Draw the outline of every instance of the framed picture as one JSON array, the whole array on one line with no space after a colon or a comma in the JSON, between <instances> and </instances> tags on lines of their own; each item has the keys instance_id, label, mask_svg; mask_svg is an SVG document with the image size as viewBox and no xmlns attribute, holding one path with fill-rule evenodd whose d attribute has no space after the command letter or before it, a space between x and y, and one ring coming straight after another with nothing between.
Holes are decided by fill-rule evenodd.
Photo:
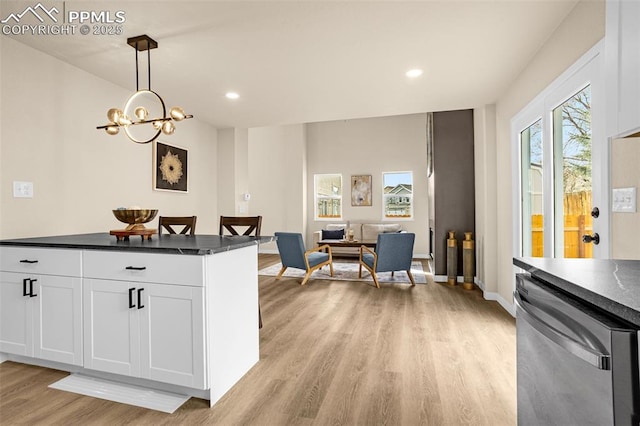
<instances>
[{"instance_id":1,"label":"framed picture","mask_svg":"<svg viewBox=\"0 0 640 426\"><path fill-rule=\"evenodd\" d=\"M155 190L162 190L182 192L188 192L188 151L183 148L169 145L156 141L154 144L154 170L153 177Z\"/></svg>"},{"instance_id":2,"label":"framed picture","mask_svg":"<svg viewBox=\"0 0 640 426\"><path fill-rule=\"evenodd\" d=\"M351 175L351 206L372 206L372 179L371 175Z\"/></svg>"}]
</instances>

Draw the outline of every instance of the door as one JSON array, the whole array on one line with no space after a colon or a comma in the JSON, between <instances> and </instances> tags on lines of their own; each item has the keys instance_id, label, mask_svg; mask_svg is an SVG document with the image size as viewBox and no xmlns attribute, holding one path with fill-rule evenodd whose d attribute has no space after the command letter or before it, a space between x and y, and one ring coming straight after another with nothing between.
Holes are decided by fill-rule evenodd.
<instances>
[{"instance_id":1,"label":"door","mask_svg":"<svg viewBox=\"0 0 640 426\"><path fill-rule=\"evenodd\" d=\"M603 80L601 76L602 61L599 43L512 120L512 128L516 158L513 163L518 165L519 187L514 189L520 194L519 203L516 207L517 213L515 238L516 256L571 258L609 258L608 169L608 151L604 128L604 109Z\"/></svg>"},{"instance_id":2,"label":"door","mask_svg":"<svg viewBox=\"0 0 640 426\"><path fill-rule=\"evenodd\" d=\"M132 284L127 282L95 279L84 279L84 286L83 302L84 310L84 364L85 368L132 376L139 376L139 325L138 319L135 288Z\"/></svg>"},{"instance_id":3,"label":"door","mask_svg":"<svg viewBox=\"0 0 640 426\"><path fill-rule=\"evenodd\" d=\"M197 287L138 283L143 308L137 310L140 317L140 347L141 377L168 383L202 389L206 389L205 383L204 326L204 312L203 287Z\"/></svg>"},{"instance_id":4,"label":"door","mask_svg":"<svg viewBox=\"0 0 640 426\"><path fill-rule=\"evenodd\" d=\"M41 275L33 285L33 296L32 300L34 331L34 357L39 358L76 365L82 365L82 332L81 303L82 280L78 278Z\"/></svg>"},{"instance_id":5,"label":"door","mask_svg":"<svg viewBox=\"0 0 640 426\"><path fill-rule=\"evenodd\" d=\"M28 281L29 277L24 274L8 272L0 272L0 351L19 355L32 356L33 338L32 304L29 296Z\"/></svg>"}]
</instances>

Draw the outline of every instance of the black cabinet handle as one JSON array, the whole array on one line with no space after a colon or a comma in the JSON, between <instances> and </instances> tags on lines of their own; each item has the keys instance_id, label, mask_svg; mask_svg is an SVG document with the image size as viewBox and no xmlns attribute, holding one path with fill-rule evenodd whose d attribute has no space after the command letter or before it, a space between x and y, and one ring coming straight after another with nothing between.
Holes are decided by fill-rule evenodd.
<instances>
[{"instance_id":1,"label":"black cabinet handle","mask_svg":"<svg viewBox=\"0 0 640 426\"><path fill-rule=\"evenodd\" d=\"M30 294L27 291L27 283L29 280L30 279L26 278L24 279L23 280L23 296L27 296Z\"/></svg>"},{"instance_id":2,"label":"black cabinet handle","mask_svg":"<svg viewBox=\"0 0 640 426\"><path fill-rule=\"evenodd\" d=\"M135 289L136 288L129 288L129 294L128 292L129 300L129 308L135 308L135 304L133 302L133 293Z\"/></svg>"},{"instance_id":3,"label":"black cabinet handle","mask_svg":"<svg viewBox=\"0 0 640 426\"><path fill-rule=\"evenodd\" d=\"M145 288L142 288L137 290L138 302L137 301L138 305L137 308L140 309L144 308L144 304L143 306L141 302L142 299L141 294L144 289Z\"/></svg>"},{"instance_id":4,"label":"black cabinet handle","mask_svg":"<svg viewBox=\"0 0 640 426\"><path fill-rule=\"evenodd\" d=\"M35 297L38 295L33 293L33 283L38 280L36 279L29 279L30 283L29 287L30 287L29 293L29 297Z\"/></svg>"},{"instance_id":5,"label":"black cabinet handle","mask_svg":"<svg viewBox=\"0 0 640 426\"><path fill-rule=\"evenodd\" d=\"M140 267L128 266L124 269L129 270L146 270L146 267Z\"/></svg>"},{"instance_id":6,"label":"black cabinet handle","mask_svg":"<svg viewBox=\"0 0 640 426\"><path fill-rule=\"evenodd\" d=\"M38 260L32 260L24 259L19 261L21 263L26 263L31 264L38 263Z\"/></svg>"}]
</instances>

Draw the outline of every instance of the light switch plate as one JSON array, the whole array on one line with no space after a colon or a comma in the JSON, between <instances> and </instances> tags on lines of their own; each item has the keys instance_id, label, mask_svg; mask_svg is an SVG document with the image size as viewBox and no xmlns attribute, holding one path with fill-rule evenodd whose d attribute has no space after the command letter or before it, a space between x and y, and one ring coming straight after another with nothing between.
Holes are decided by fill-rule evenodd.
<instances>
[{"instance_id":1,"label":"light switch plate","mask_svg":"<svg viewBox=\"0 0 640 426\"><path fill-rule=\"evenodd\" d=\"M32 182L28 182L14 181L13 184L13 194L14 198L33 198L34 191Z\"/></svg>"},{"instance_id":2,"label":"light switch plate","mask_svg":"<svg viewBox=\"0 0 640 426\"><path fill-rule=\"evenodd\" d=\"M637 200L636 195L636 187L629 187L627 188L614 188L612 191L612 212L636 213L636 204Z\"/></svg>"}]
</instances>

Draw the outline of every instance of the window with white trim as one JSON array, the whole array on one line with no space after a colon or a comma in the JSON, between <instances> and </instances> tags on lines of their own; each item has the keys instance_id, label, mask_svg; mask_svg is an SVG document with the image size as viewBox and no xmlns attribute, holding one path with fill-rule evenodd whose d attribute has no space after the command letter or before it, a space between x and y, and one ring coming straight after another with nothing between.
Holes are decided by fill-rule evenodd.
<instances>
[{"instance_id":1,"label":"window with white trim","mask_svg":"<svg viewBox=\"0 0 640 426\"><path fill-rule=\"evenodd\" d=\"M314 179L315 205L315 219L338 219L342 218L342 174L315 174Z\"/></svg>"},{"instance_id":2,"label":"window with white trim","mask_svg":"<svg viewBox=\"0 0 640 426\"><path fill-rule=\"evenodd\" d=\"M413 179L411 170L403 172L384 172L382 176L383 188L382 194L383 218L389 220L406 219L413 219Z\"/></svg>"}]
</instances>

